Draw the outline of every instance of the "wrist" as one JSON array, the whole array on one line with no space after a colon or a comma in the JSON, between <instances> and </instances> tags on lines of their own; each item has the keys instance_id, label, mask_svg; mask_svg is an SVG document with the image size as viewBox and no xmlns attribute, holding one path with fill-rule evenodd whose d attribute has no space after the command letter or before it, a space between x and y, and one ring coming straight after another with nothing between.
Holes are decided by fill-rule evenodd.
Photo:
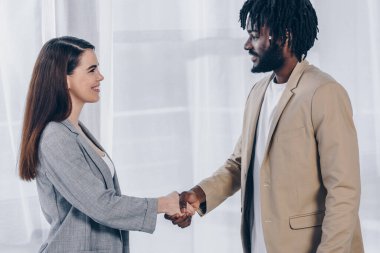
<instances>
[{"instance_id":1,"label":"wrist","mask_svg":"<svg viewBox=\"0 0 380 253\"><path fill-rule=\"evenodd\" d=\"M159 197L157 203L158 203L157 206L157 213L164 213L168 210L166 210L167 204L166 204L167 202L166 197Z\"/></svg>"},{"instance_id":2,"label":"wrist","mask_svg":"<svg viewBox=\"0 0 380 253\"><path fill-rule=\"evenodd\" d=\"M206 195L202 188L199 186L197 185L193 187L190 191L194 192L196 196L199 201L199 203L203 203L206 202Z\"/></svg>"}]
</instances>

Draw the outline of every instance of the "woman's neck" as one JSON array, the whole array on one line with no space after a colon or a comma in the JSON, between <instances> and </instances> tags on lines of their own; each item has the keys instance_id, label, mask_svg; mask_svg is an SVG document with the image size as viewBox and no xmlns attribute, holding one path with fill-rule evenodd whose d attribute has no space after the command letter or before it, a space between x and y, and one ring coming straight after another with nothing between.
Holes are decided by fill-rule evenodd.
<instances>
[{"instance_id":1,"label":"woman's neck","mask_svg":"<svg viewBox=\"0 0 380 253\"><path fill-rule=\"evenodd\" d=\"M83 103L77 103L73 98L72 101L72 107L71 112L68 118L68 119L75 127L79 127L79 117L81 112L84 105Z\"/></svg>"}]
</instances>

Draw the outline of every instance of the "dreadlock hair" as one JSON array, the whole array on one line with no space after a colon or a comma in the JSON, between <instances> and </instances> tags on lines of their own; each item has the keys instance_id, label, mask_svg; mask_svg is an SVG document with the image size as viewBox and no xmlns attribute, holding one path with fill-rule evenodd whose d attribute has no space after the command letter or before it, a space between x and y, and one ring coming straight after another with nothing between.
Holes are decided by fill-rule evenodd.
<instances>
[{"instance_id":1,"label":"dreadlock hair","mask_svg":"<svg viewBox=\"0 0 380 253\"><path fill-rule=\"evenodd\" d=\"M245 29L247 24L247 19L249 19L252 25L256 25L259 30L262 26L266 25L269 29L270 34L274 41L280 40L282 46L284 45L287 38L290 49L294 55L295 55L299 62L306 58L308 50L314 45L314 42L317 38L318 28L318 20L314 9L310 1L311 0L247 0L240 11L240 23L242 28Z\"/></svg>"}]
</instances>

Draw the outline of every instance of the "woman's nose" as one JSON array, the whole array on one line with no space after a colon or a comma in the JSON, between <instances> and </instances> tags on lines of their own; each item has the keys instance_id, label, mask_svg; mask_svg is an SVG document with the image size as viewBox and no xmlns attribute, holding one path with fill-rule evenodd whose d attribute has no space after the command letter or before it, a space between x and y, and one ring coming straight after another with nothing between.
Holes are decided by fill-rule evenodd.
<instances>
[{"instance_id":1,"label":"woman's nose","mask_svg":"<svg viewBox=\"0 0 380 253\"><path fill-rule=\"evenodd\" d=\"M100 81L104 80L104 76L99 72L98 77L99 81Z\"/></svg>"}]
</instances>

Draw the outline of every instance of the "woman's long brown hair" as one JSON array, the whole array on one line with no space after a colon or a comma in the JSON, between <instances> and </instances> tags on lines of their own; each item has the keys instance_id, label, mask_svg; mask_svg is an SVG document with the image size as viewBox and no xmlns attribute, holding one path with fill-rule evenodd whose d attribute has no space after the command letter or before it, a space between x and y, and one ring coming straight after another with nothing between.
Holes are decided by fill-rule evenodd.
<instances>
[{"instance_id":1,"label":"woman's long brown hair","mask_svg":"<svg viewBox=\"0 0 380 253\"><path fill-rule=\"evenodd\" d=\"M21 179L28 181L33 180L37 175L37 169L39 162L38 148L42 132L48 123L52 121L60 122L68 117L71 112L71 103L67 83L67 75L71 75L78 64L82 53L87 49L94 49L94 46L87 41L73 37L65 36L66 37L55 38L50 40L43 46L39 54L34 67L26 100L25 111L22 131L19 162L18 166Z\"/></svg>"}]
</instances>

